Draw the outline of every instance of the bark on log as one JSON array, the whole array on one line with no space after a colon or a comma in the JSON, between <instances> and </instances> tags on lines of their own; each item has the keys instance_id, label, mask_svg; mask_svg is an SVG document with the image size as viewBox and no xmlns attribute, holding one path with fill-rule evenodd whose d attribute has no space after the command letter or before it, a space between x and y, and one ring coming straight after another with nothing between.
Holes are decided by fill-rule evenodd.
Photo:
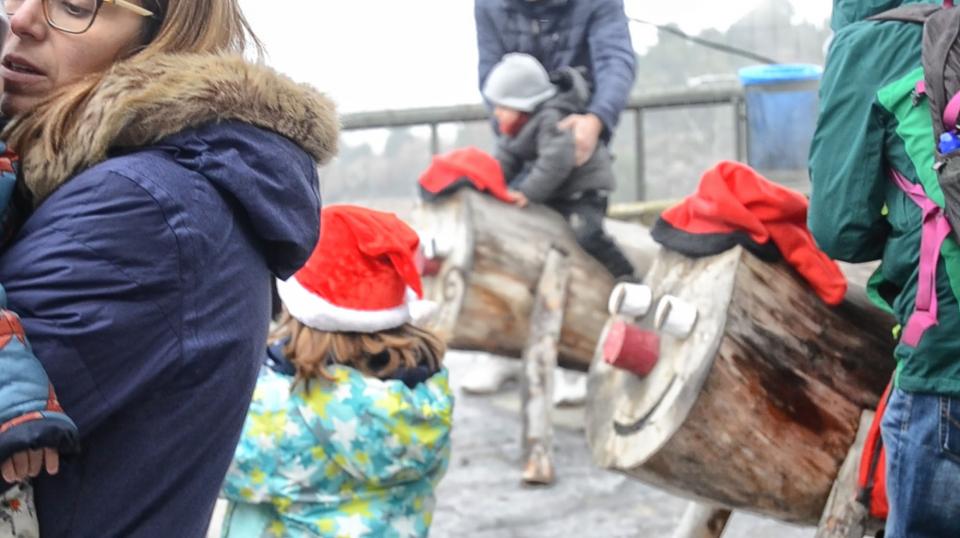
<instances>
[{"instance_id":1,"label":"bark on log","mask_svg":"<svg viewBox=\"0 0 960 538\"><path fill-rule=\"evenodd\" d=\"M532 328L523 355L524 371L522 387L523 415L523 442L525 458L523 482L534 485L548 485L554 483L555 475L553 460L553 425L552 420L554 372L557 366L557 344L561 327L569 272L565 253L552 248L549 253L538 285L531 322Z\"/></svg>"},{"instance_id":2,"label":"bark on log","mask_svg":"<svg viewBox=\"0 0 960 538\"><path fill-rule=\"evenodd\" d=\"M426 279L427 297L443 305L433 327L452 348L487 352L519 358L527 341L536 287L549 250L554 245L568 253L570 276L558 352L560 365L584 371L588 369L599 336L607 317L607 301L615 280L601 264L580 249L567 225L560 215L544 207L517 208L471 190L463 190L442 200L422 205L410 219L425 243L431 243L444 260L437 278ZM640 272L648 267L658 246L650 239L648 230L640 225L608 221L607 228Z\"/></svg>"},{"instance_id":3,"label":"bark on log","mask_svg":"<svg viewBox=\"0 0 960 538\"><path fill-rule=\"evenodd\" d=\"M868 304L859 285L852 286L846 302L835 309L823 304L789 266L766 264L739 248L710 258L692 259L663 249L646 278L656 300L668 293L698 306L700 316L691 336L682 340L661 333L660 361L648 377L640 378L596 359L591 369L586 423L588 440L597 463L686 496L737 509L745 509L790 522L816 525L837 473L856 435L862 409L874 408L892 372L892 319Z\"/></svg>"}]
</instances>

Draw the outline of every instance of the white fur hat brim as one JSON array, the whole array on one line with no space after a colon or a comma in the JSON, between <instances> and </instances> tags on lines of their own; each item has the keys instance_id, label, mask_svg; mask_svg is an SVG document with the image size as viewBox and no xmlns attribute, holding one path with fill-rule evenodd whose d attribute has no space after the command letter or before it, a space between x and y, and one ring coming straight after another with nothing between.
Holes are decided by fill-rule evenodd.
<instances>
[{"instance_id":1,"label":"white fur hat brim","mask_svg":"<svg viewBox=\"0 0 960 538\"><path fill-rule=\"evenodd\" d=\"M289 313L302 323L314 329L327 332L351 332L372 333L399 327L413 320L407 301L397 307L379 310L358 310L341 307L333 304L303 287L294 276L286 280L277 280L278 293Z\"/></svg>"}]
</instances>

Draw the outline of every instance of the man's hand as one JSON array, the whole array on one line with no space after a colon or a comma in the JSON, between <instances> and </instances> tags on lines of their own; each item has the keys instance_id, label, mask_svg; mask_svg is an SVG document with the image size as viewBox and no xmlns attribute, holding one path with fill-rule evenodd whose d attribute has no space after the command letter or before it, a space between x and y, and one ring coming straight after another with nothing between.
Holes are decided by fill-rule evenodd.
<instances>
[{"instance_id":1,"label":"man's hand","mask_svg":"<svg viewBox=\"0 0 960 538\"><path fill-rule=\"evenodd\" d=\"M529 202L528 198L520 191L509 190L507 195L511 198L511 202L515 205L522 208L528 206Z\"/></svg>"},{"instance_id":2,"label":"man's hand","mask_svg":"<svg viewBox=\"0 0 960 538\"><path fill-rule=\"evenodd\" d=\"M579 167L588 161L592 156L598 143L601 134L603 130L603 123L596 115L588 113L589 114L573 114L566 117L558 124L558 128L562 130L572 130L574 136L575 146L575 164Z\"/></svg>"},{"instance_id":3,"label":"man's hand","mask_svg":"<svg viewBox=\"0 0 960 538\"><path fill-rule=\"evenodd\" d=\"M55 475L59 469L59 454L56 450L48 448L18 452L0 465L0 470L3 480L11 484L35 477L45 468L48 474Z\"/></svg>"}]
</instances>

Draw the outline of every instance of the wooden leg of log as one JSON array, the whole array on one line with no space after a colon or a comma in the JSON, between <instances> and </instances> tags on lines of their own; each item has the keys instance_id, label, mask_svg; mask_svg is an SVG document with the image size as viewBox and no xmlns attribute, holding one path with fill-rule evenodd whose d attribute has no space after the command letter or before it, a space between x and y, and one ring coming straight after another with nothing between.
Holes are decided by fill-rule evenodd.
<instances>
[{"instance_id":1,"label":"wooden leg of log","mask_svg":"<svg viewBox=\"0 0 960 538\"><path fill-rule=\"evenodd\" d=\"M552 457L553 428L552 423L553 373L557 365L557 350L566 298L566 290L570 272L566 254L552 247L547 256L537 289L530 325L530 331L523 355L523 441L525 462L523 482L533 485L548 485L554 483L555 475Z\"/></svg>"},{"instance_id":2,"label":"wooden leg of log","mask_svg":"<svg viewBox=\"0 0 960 538\"><path fill-rule=\"evenodd\" d=\"M672 535L672 538L720 538L733 511L708 504L691 501L688 505L680 523Z\"/></svg>"},{"instance_id":3,"label":"wooden leg of log","mask_svg":"<svg viewBox=\"0 0 960 538\"><path fill-rule=\"evenodd\" d=\"M860 425L854 443L850 448L837 476L820 520L815 538L862 538L868 532L876 529L878 522L870 521L866 507L856 500L857 481L861 455L868 431L874 416L874 411L866 410L861 413Z\"/></svg>"}]
</instances>

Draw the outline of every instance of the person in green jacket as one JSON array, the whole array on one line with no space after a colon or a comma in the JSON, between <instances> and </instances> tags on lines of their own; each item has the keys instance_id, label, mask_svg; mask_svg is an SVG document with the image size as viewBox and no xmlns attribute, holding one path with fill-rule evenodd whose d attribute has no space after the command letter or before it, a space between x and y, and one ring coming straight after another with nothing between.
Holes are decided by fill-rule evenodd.
<instances>
[{"instance_id":1,"label":"person in green jacket","mask_svg":"<svg viewBox=\"0 0 960 538\"><path fill-rule=\"evenodd\" d=\"M835 33L828 54L820 92L820 113L811 149L810 170L812 185L809 226L819 246L833 258L851 262L882 261L867 288L875 303L895 315L900 324L893 332L898 339L894 385L882 423L882 437L886 448L888 501L887 538L960 536L960 422L960 249L952 238L947 238L935 263L935 293L938 305L937 323L923 331L919 340L903 335L917 303L922 227L922 209L904 189L918 190L922 196L943 208L943 198L934 168L935 150L931 115L926 100L917 91L917 83L923 79L921 52L923 27L919 24L891 21L879 22L864 19L902 4L919 2L835 0L832 26Z\"/></svg>"}]
</instances>

